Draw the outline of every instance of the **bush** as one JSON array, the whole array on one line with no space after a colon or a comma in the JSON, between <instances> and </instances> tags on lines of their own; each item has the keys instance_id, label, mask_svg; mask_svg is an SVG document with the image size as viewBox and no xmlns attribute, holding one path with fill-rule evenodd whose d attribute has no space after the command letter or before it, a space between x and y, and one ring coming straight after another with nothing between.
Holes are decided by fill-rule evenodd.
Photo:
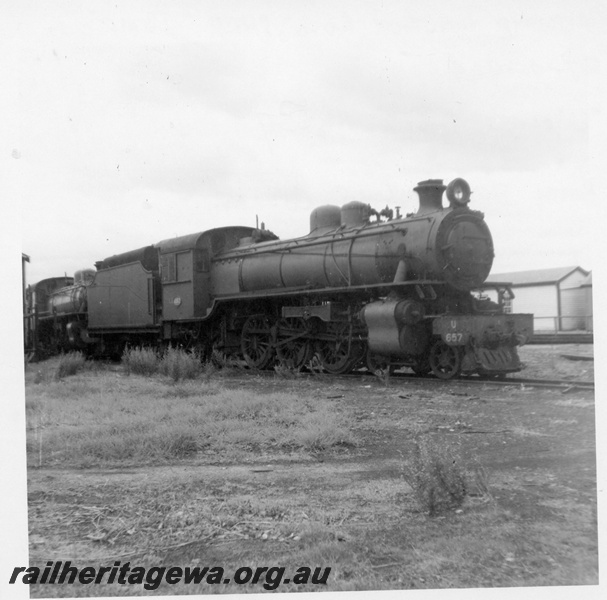
<instances>
[{"instance_id":1,"label":"bush","mask_svg":"<svg viewBox=\"0 0 607 600\"><path fill-rule=\"evenodd\" d=\"M68 352L70 353L61 355L60 359L55 371L55 379L59 380L75 374L84 368L86 360L84 356L81 352Z\"/></svg>"},{"instance_id":2,"label":"bush","mask_svg":"<svg viewBox=\"0 0 607 600\"><path fill-rule=\"evenodd\" d=\"M155 349L140 347L126 348L122 354L121 361L128 376L132 373L140 375L152 375L158 372L159 368L160 360Z\"/></svg>"},{"instance_id":3,"label":"bush","mask_svg":"<svg viewBox=\"0 0 607 600\"><path fill-rule=\"evenodd\" d=\"M168 348L165 352L160 363L160 372L170 377L175 381L183 379L194 379L200 375L203 371L203 365L199 353L192 351L185 351L179 348Z\"/></svg>"},{"instance_id":4,"label":"bush","mask_svg":"<svg viewBox=\"0 0 607 600\"><path fill-rule=\"evenodd\" d=\"M421 507L432 516L460 507L464 502L467 492L467 483L464 469L457 451L446 443L445 439L433 440L429 435L423 438L420 434L415 441L415 449L412 462L409 468L405 470L405 479L412 489Z\"/></svg>"},{"instance_id":5,"label":"bush","mask_svg":"<svg viewBox=\"0 0 607 600\"><path fill-rule=\"evenodd\" d=\"M207 380L212 377L216 369L210 362L203 365L199 353L192 351L186 351L180 348L169 347L160 357L154 348L135 347L125 349L121 359L127 374L152 375L158 373L170 377L175 381L186 379L194 379L204 373Z\"/></svg>"}]
</instances>

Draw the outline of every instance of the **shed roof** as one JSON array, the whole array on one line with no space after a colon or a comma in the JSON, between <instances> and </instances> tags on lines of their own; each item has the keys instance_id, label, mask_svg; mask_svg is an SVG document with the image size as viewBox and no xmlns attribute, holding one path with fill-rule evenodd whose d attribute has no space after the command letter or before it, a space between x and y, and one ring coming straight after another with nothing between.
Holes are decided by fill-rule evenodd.
<instances>
[{"instance_id":1,"label":"shed roof","mask_svg":"<svg viewBox=\"0 0 607 600\"><path fill-rule=\"evenodd\" d=\"M571 266L567 267L561 267L545 269L512 272L506 273L492 274L487 278L487 282L509 282L515 285L519 285L550 284L559 282L572 273L577 270L581 272L585 275L589 275L587 271L578 266Z\"/></svg>"},{"instance_id":2,"label":"shed roof","mask_svg":"<svg viewBox=\"0 0 607 600\"><path fill-rule=\"evenodd\" d=\"M581 287L592 286L592 273L591 271L583 282L582 281Z\"/></svg>"}]
</instances>

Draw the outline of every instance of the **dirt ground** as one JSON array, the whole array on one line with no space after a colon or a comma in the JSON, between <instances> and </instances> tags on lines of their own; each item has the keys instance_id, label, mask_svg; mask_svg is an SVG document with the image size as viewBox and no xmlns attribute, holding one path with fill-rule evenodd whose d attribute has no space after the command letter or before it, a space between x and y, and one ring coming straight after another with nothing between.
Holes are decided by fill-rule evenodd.
<instances>
[{"instance_id":1,"label":"dirt ground","mask_svg":"<svg viewBox=\"0 0 607 600\"><path fill-rule=\"evenodd\" d=\"M525 366L524 370L520 373L520 377L529 378L554 379L588 381L594 381L594 360L594 346L590 344L563 344L561 345L528 345L521 348L519 353Z\"/></svg>"},{"instance_id":2,"label":"dirt ground","mask_svg":"<svg viewBox=\"0 0 607 600\"><path fill-rule=\"evenodd\" d=\"M331 574L322 591L378 589L509 587L548 585L593 585L598 583L597 498L594 393L587 391L550 390L518 385L502 386L466 382L408 381L392 377L387 383L372 376L349 377L253 378L245 376L228 381L227 386L255 386L256 391L286 389L333 404L348 417L358 441L356 447L295 457L252 454L248 460L235 464L223 461L221 456L203 454L164 466L82 470L30 468L28 475L30 539L30 564L43 566L47 560L70 560L75 564L111 564L116 560L144 565L222 565L227 571L244 565L331 566ZM403 475L420 433L453 451L474 477L462 508L432 518L420 507ZM527 346L521 354L529 368L522 376L592 380L593 362L565 358L561 355L592 356L592 346ZM109 585L31 586L33 597L64 596L262 592L260 585L231 585L164 585L148 593L139 586ZM291 583L277 589L284 592L303 589Z\"/></svg>"}]
</instances>

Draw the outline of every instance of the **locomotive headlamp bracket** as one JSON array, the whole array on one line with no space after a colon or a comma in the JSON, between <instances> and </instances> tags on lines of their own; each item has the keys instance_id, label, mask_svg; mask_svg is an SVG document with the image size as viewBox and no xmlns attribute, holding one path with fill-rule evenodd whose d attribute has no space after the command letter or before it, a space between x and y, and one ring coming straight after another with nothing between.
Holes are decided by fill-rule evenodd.
<instances>
[{"instance_id":1,"label":"locomotive headlamp bracket","mask_svg":"<svg viewBox=\"0 0 607 600\"><path fill-rule=\"evenodd\" d=\"M466 206L470 200L471 192L469 184L463 178L456 178L447 185L446 193L451 207L457 207Z\"/></svg>"}]
</instances>

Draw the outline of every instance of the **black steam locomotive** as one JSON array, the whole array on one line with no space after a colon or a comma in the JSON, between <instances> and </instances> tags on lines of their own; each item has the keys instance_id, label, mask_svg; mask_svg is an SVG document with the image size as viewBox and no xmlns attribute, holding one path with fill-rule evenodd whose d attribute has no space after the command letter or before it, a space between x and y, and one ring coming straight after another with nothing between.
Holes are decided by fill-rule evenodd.
<instances>
[{"instance_id":1,"label":"black steam locomotive","mask_svg":"<svg viewBox=\"0 0 607 600\"><path fill-rule=\"evenodd\" d=\"M214 352L242 357L251 368L264 369L279 363L298 369L312 361L329 373L342 374L366 364L369 368L407 366L419 374L431 373L443 379L473 373L497 376L521 370L517 349L532 333L532 314L505 314L501 299L512 293L506 284L484 284L497 289L497 303L479 293L491 269L494 253L492 238L482 213L469 208L470 188L462 178L444 186L441 179L423 181L415 188L420 200L418 211L404 216L387 208L378 212L362 202L321 206L311 213L309 235L282 241L267 229L237 226L218 228L169 240L97 261L95 270L78 271L74 278L50 278L28 287L26 295L25 335L26 351L33 355L79 349L95 355L120 354L127 345L160 346L174 344L196 349L208 357ZM445 191L450 205L443 208L442 198Z\"/></svg>"}]
</instances>

